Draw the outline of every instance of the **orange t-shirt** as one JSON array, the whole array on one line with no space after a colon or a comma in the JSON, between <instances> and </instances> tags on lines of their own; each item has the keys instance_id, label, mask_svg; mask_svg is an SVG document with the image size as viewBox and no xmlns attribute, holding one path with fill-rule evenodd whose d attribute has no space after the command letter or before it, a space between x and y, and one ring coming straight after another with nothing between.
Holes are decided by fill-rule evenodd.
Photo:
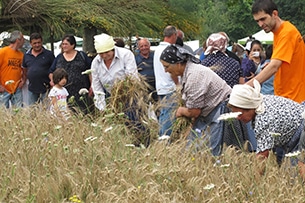
<instances>
[{"instance_id":1,"label":"orange t-shirt","mask_svg":"<svg viewBox=\"0 0 305 203\"><path fill-rule=\"evenodd\" d=\"M9 46L3 47L5 48L0 49L0 84L5 88L7 92L11 94L16 92L16 90L22 78L23 71L21 66L22 64L23 57L23 53L21 51L17 51L13 49L12 50Z\"/></svg>"},{"instance_id":2,"label":"orange t-shirt","mask_svg":"<svg viewBox=\"0 0 305 203\"><path fill-rule=\"evenodd\" d=\"M271 59L277 59L282 61L282 64L275 75L274 84L274 94L280 96L288 98L300 103L300 102L305 101L305 45L301 35L297 28L289 22L285 21L275 33L274 31L274 36L273 53Z\"/></svg>"}]
</instances>

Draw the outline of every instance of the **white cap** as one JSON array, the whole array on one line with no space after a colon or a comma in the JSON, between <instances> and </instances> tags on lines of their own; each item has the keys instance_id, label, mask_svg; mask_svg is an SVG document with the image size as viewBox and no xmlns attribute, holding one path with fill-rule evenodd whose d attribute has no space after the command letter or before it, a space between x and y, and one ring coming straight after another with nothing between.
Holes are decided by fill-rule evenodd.
<instances>
[{"instance_id":1,"label":"white cap","mask_svg":"<svg viewBox=\"0 0 305 203\"><path fill-rule=\"evenodd\" d=\"M260 93L261 87L258 81L254 80L253 82L254 86L254 88L248 85L244 84L240 84L233 86L232 91L230 95L229 101L228 103L233 106L244 109L255 109L256 114L260 114L264 112L264 107L262 103L263 101L263 95Z\"/></svg>"},{"instance_id":2,"label":"white cap","mask_svg":"<svg viewBox=\"0 0 305 203\"><path fill-rule=\"evenodd\" d=\"M115 42L112 37L104 33L102 33L102 34L94 36L94 45L97 53L102 53L107 52L113 49L114 49L115 43Z\"/></svg>"}]
</instances>

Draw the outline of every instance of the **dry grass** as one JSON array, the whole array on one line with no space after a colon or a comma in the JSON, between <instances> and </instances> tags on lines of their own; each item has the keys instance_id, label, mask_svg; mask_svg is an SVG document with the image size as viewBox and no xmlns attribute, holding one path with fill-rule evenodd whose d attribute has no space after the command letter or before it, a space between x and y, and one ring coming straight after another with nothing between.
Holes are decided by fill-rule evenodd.
<instances>
[{"instance_id":1,"label":"dry grass","mask_svg":"<svg viewBox=\"0 0 305 203\"><path fill-rule=\"evenodd\" d=\"M159 203L170 202L216 202L304 202L304 187L295 167L290 167L289 160L285 160L283 165L279 170L273 155L267 160L267 168L264 176L256 176L256 162L255 155L226 147L221 156L216 158L211 155L208 149L195 153L185 150L185 141L181 140L170 145L153 139L151 144L147 149L124 146L133 141L134 134L125 124L125 118L119 114L110 112L97 117L93 121L86 117L72 117L69 121L65 122L54 119L44 109L32 108L30 109L21 109L17 112L10 112L4 109L0 109L0 115L2 119L0 123L1 142L0 195L0 202L124 202L128 203L137 202ZM150 135L154 138L157 133L156 125L153 121L147 120L147 125L150 129ZM208 184L212 184L215 186L207 189Z\"/></svg>"},{"instance_id":2,"label":"dry grass","mask_svg":"<svg viewBox=\"0 0 305 203\"><path fill-rule=\"evenodd\" d=\"M23 109L16 113L8 112L2 109L1 114L2 121L0 125L1 133L1 174L0 183L1 187L0 198L1 202L69 202L69 198L75 195L83 202L204 202L304 202L304 188L295 168L289 168L289 162L285 162L282 168L278 169L273 156L268 159L266 174L262 177L255 177L255 155L227 148L222 156L215 158L206 150L195 154L184 149L184 141L170 145L154 140L148 149L128 147L124 146L131 142L129 129L117 118L111 117L100 117L93 124L85 119L73 118L68 122L62 123L37 109ZM209 184L215 184L214 188L204 189Z\"/></svg>"}]
</instances>

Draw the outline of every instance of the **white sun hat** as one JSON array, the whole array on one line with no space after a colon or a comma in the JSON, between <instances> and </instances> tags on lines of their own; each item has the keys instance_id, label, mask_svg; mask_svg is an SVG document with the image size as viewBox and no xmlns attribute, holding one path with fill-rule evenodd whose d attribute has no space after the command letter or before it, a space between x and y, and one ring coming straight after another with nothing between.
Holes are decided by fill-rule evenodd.
<instances>
[{"instance_id":1,"label":"white sun hat","mask_svg":"<svg viewBox=\"0 0 305 203\"><path fill-rule=\"evenodd\" d=\"M94 36L94 44L97 54L107 52L113 49L114 49L115 43L112 36L110 36L104 33L102 33L102 34Z\"/></svg>"}]
</instances>

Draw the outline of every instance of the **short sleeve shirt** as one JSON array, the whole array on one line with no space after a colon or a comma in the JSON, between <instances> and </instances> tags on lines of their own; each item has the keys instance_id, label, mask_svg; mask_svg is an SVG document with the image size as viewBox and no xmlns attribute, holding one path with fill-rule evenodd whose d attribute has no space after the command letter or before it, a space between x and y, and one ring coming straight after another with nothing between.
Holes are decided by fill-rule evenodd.
<instances>
[{"instance_id":1,"label":"short sleeve shirt","mask_svg":"<svg viewBox=\"0 0 305 203\"><path fill-rule=\"evenodd\" d=\"M59 112L61 112L64 117L66 116L68 109L67 102L67 98L69 94L66 88L64 88L64 87L60 89L54 86L53 87L50 91L48 95L49 98L55 97L57 101L56 105L57 105ZM50 110L51 114L56 115L55 108L53 105L51 105Z\"/></svg>"},{"instance_id":2,"label":"short sleeve shirt","mask_svg":"<svg viewBox=\"0 0 305 203\"><path fill-rule=\"evenodd\" d=\"M219 104L227 99L231 93L231 89L223 79L222 79L214 72L207 67L203 66L200 64L195 64L189 61L186 66L184 74L182 78L182 98L185 102L187 108L197 108L202 110L201 115L205 117Z\"/></svg>"},{"instance_id":3,"label":"short sleeve shirt","mask_svg":"<svg viewBox=\"0 0 305 203\"><path fill-rule=\"evenodd\" d=\"M27 79L29 80L29 84L28 88L31 92L38 93L44 93L46 92L48 87L49 87L49 69L51 66L55 57L53 53L52 52L48 50L43 48L43 51L38 55L36 57L31 53L32 49L28 50L24 56L22 64L23 68L27 68Z\"/></svg>"},{"instance_id":4,"label":"short sleeve shirt","mask_svg":"<svg viewBox=\"0 0 305 203\"><path fill-rule=\"evenodd\" d=\"M297 102L301 102L305 101L305 46L301 35L297 28L286 20L274 34L273 53L271 59L277 59L283 62L278 70L275 75L274 82L274 94L277 95L292 99Z\"/></svg>"}]
</instances>

